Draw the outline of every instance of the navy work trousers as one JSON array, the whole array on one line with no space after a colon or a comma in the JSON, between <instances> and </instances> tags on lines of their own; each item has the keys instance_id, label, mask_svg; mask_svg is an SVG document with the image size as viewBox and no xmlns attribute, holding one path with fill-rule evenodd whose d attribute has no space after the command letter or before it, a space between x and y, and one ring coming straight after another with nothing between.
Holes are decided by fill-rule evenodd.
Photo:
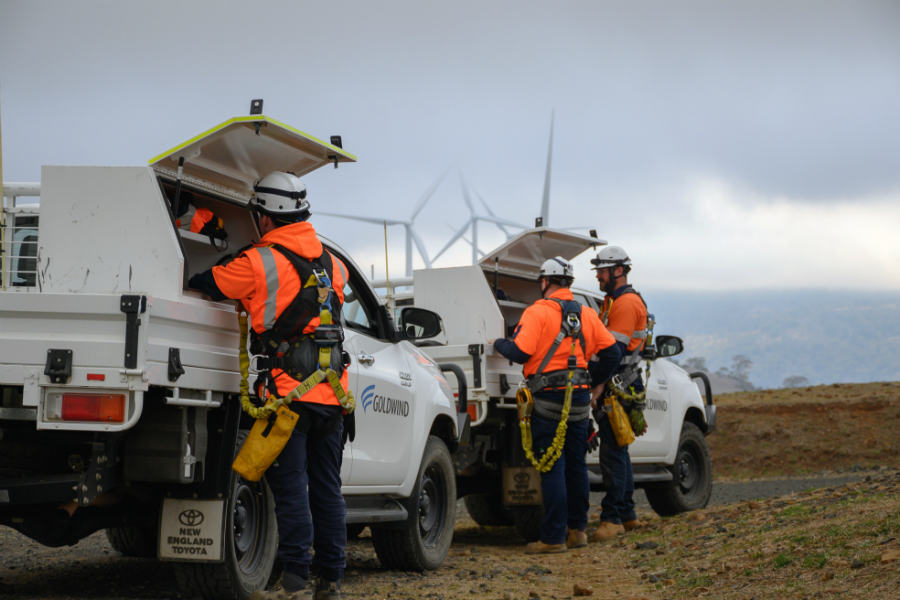
<instances>
[{"instance_id":1,"label":"navy work trousers","mask_svg":"<svg viewBox=\"0 0 900 600\"><path fill-rule=\"evenodd\" d=\"M346 564L345 548L347 539L346 528L346 505L341 493L340 471L342 459L341 427L322 439L310 440L307 434L295 430L274 464L266 472L265 477L274 495L279 539L278 556L283 562L285 571L308 579L311 561L310 546L315 549L315 561L319 569L319 575L330 581L341 580Z\"/></svg>"},{"instance_id":2,"label":"navy work trousers","mask_svg":"<svg viewBox=\"0 0 900 600\"><path fill-rule=\"evenodd\" d=\"M589 506L589 485L586 460L588 428L589 418L580 421L568 423L563 451L559 458L548 472L541 474L541 485L544 513L541 529L541 541L547 544L565 544L567 535L567 528L586 531ZM559 422L544 418L536 414L532 414L531 421L534 458L540 459L553 442Z\"/></svg>"},{"instance_id":3,"label":"navy work trousers","mask_svg":"<svg viewBox=\"0 0 900 600\"><path fill-rule=\"evenodd\" d=\"M623 448L617 444L613 430L608 417L600 420L598 427L598 435L600 439L600 446L599 457L602 476L606 493L601 502L601 521L619 524L636 519L635 506L633 498L634 488L633 470L627 446Z\"/></svg>"}]
</instances>

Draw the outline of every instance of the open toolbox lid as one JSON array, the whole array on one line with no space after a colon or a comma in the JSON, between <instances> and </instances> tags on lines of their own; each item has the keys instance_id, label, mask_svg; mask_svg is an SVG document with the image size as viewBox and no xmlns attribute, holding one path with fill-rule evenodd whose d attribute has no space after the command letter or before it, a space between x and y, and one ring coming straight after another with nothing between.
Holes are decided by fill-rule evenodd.
<instances>
[{"instance_id":1,"label":"open toolbox lid","mask_svg":"<svg viewBox=\"0 0 900 600\"><path fill-rule=\"evenodd\" d=\"M587 250L608 244L603 240L568 232L541 227L523 231L508 240L503 244L487 254L478 262L485 271L493 272L496 266L500 273L537 280L539 276L541 266L545 260L559 255L567 260L571 260Z\"/></svg>"},{"instance_id":2,"label":"open toolbox lid","mask_svg":"<svg viewBox=\"0 0 900 600\"><path fill-rule=\"evenodd\" d=\"M246 202L253 196L253 182L275 171L291 172L301 177L325 165L340 162L356 162L356 157L340 148L263 115L251 115L232 118L151 159L148 164L160 175L174 180L177 175L179 158L184 157L183 181L209 189Z\"/></svg>"}]
</instances>

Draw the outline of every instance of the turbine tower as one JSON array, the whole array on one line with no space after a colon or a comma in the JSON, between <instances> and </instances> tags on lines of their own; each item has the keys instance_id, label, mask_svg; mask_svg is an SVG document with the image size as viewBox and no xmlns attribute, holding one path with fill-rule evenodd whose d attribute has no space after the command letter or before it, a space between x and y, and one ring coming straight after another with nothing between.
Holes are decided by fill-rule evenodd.
<instances>
[{"instance_id":1,"label":"turbine tower","mask_svg":"<svg viewBox=\"0 0 900 600\"><path fill-rule=\"evenodd\" d=\"M548 227L549 223L550 189L552 161L553 135L554 129L555 109L551 112L551 125L546 169L544 186L540 217L541 217L543 226Z\"/></svg>"},{"instance_id":2,"label":"turbine tower","mask_svg":"<svg viewBox=\"0 0 900 600\"><path fill-rule=\"evenodd\" d=\"M416 218L449 172L453 165L451 164L426 191L416 204L409 219L385 218L370 217L317 211L316 214L360 221L379 225L386 224L390 226L397 225L403 225L405 229L406 276L410 278L413 274L413 243L416 248L426 267L431 269L432 261L429 257L423 241L414 227Z\"/></svg>"}]
</instances>

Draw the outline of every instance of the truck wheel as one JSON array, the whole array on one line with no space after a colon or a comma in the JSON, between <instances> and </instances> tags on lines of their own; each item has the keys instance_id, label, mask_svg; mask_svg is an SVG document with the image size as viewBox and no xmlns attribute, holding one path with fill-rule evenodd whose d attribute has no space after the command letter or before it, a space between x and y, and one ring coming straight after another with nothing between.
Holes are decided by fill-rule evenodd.
<instances>
[{"instance_id":1,"label":"truck wheel","mask_svg":"<svg viewBox=\"0 0 900 600\"><path fill-rule=\"evenodd\" d=\"M519 506L510 508L517 532L528 542L540 541L540 532L543 516L543 506Z\"/></svg>"},{"instance_id":2,"label":"truck wheel","mask_svg":"<svg viewBox=\"0 0 900 600\"><path fill-rule=\"evenodd\" d=\"M225 562L220 564L212 564L181 562L173 563L179 588L209 600L248 600L253 591L264 589L270 576L276 556L277 544L277 528L273 495L264 478L256 483L247 481L232 471L231 492L226 513L225 550ZM238 436L237 449L241 446L248 432L242 430Z\"/></svg>"},{"instance_id":3,"label":"truck wheel","mask_svg":"<svg viewBox=\"0 0 900 600\"><path fill-rule=\"evenodd\" d=\"M147 527L118 527L105 529L105 532L110 545L124 557L151 558L157 558L157 538L158 532L157 528Z\"/></svg>"},{"instance_id":4,"label":"truck wheel","mask_svg":"<svg viewBox=\"0 0 900 600\"><path fill-rule=\"evenodd\" d=\"M650 506L661 516L670 516L707 507L712 491L712 465L710 452L705 437L699 428L691 422L684 422L682 428L678 451L673 469L678 484L673 487L663 488L646 488L645 492Z\"/></svg>"},{"instance_id":5,"label":"truck wheel","mask_svg":"<svg viewBox=\"0 0 900 600\"><path fill-rule=\"evenodd\" d=\"M348 539L356 539L362 534L366 527L365 523L352 523L346 525L347 535Z\"/></svg>"},{"instance_id":6,"label":"truck wheel","mask_svg":"<svg viewBox=\"0 0 900 600\"><path fill-rule=\"evenodd\" d=\"M470 516L478 525L485 526L507 526L514 525L515 522L509 509L503 505L501 496L497 494L473 494L465 497L464 501L467 510Z\"/></svg>"},{"instance_id":7,"label":"truck wheel","mask_svg":"<svg viewBox=\"0 0 900 600\"><path fill-rule=\"evenodd\" d=\"M384 568L416 571L433 570L439 568L445 559L452 541L456 515L456 485L455 474L450 454L444 442L436 436L430 436L426 444L413 496L416 514L411 514L412 525L405 529L371 528L373 547L380 562Z\"/></svg>"}]
</instances>

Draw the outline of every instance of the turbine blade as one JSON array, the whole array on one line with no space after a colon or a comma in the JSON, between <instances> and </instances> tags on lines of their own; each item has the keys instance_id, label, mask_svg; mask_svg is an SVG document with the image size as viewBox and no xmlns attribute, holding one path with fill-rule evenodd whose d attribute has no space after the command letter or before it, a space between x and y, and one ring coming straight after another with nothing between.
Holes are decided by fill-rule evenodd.
<instances>
[{"instance_id":1,"label":"turbine blade","mask_svg":"<svg viewBox=\"0 0 900 600\"><path fill-rule=\"evenodd\" d=\"M460 173L460 182L464 199L472 215L476 215L467 187L465 181L461 172Z\"/></svg>"},{"instance_id":2,"label":"turbine blade","mask_svg":"<svg viewBox=\"0 0 900 600\"><path fill-rule=\"evenodd\" d=\"M491 217L496 217L495 213L491 209L477 191L476 189L472 188L472 190L478 198ZM509 237L511 235L504 225L497 223L497 227L505 234Z\"/></svg>"},{"instance_id":3,"label":"turbine blade","mask_svg":"<svg viewBox=\"0 0 900 600\"><path fill-rule=\"evenodd\" d=\"M317 211L314 213L318 216L328 216L353 220L382 225L387 221L387 225L404 225L408 223L404 220L379 218L373 217L360 216Z\"/></svg>"},{"instance_id":4,"label":"turbine blade","mask_svg":"<svg viewBox=\"0 0 900 600\"><path fill-rule=\"evenodd\" d=\"M472 247L472 242L464 235L459 239L461 239L465 242L471 247ZM478 252L480 253L482 257L486 255L486 253L478 248ZM447 226L453 229L451 225L447 224Z\"/></svg>"},{"instance_id":5,"label":"turbine blade","mask_svg":"<svg viewBox=\"0 0 900 600\"><path fill-rule=\"evenodd\" d=\"M499 225L506 225L523 229L527 229L528 227L509 220L504 218L487 216L476 215L474 218L476 220L484 221L492 223Z\"/></svg>"},{"instance_id":6,"label":"turbine blade","mask_svg":"<svg viewBox=\"0 0 900 600\"><path fill-rule=\"evenodd\" d=\"M408 230L412 237L413 241L414 241L419 253L425 264L426 268L432 268L431 261L429 257L423 241L415 230L411 225Z\"/></svg>"},{"instance_id":7,"label":"turbine blade","mask_svg":"<svg viewBox=\"0 0 900 600\"><path fill-rule=\"evenodd\" d=\"M452 162L450 165L426 191L424 195L419 200L414 208L409 222L413 222L419 213L424 207L454 165Z\"/></svg>"},{"instance_id":8,"label":"turbine blade","mask_svg":"<svg viewBox=\"0 0 900 600\"><path fill-rule=\"evenodd\" d=\"M472 221L471 217L454 235L446 245L432 258L432 262L436 262L439 257L463 235L470 225Z\"/></svg>"},{"instance_id":9,"label":"turbine blade","mask_svg":"<svg viewBox=\"0 0 900 600\"><path fill-rule=\"evenodd\" d=\"M548 227L549 223L550 184L551 180L552 155L554 123L555 115L555 108L551 115L551 124L549 145L543 195L541 207L541 214L543 226Z\"/></svg>"}]
</instances>

